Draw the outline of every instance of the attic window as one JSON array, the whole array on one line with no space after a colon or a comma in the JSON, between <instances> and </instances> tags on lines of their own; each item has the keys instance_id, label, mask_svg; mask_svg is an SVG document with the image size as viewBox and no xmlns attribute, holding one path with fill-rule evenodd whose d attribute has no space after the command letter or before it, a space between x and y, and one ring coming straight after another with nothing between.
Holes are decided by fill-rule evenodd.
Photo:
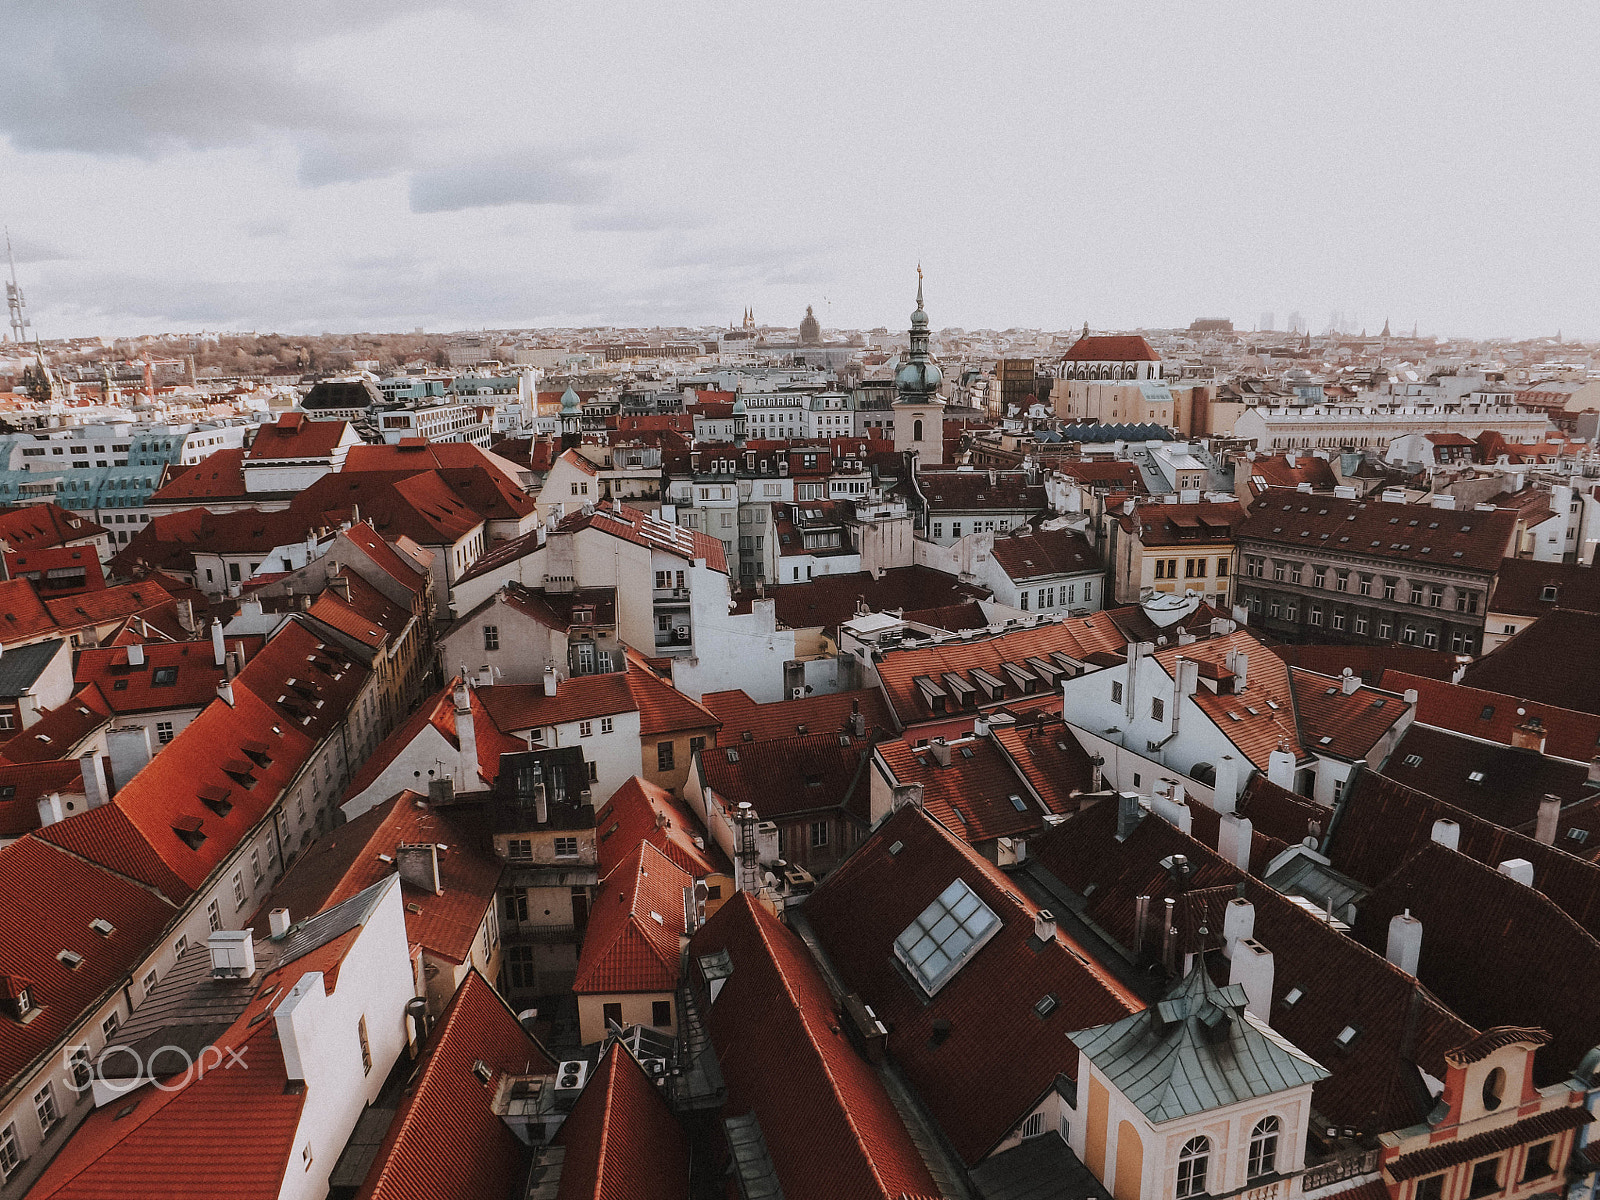
<instances>
[{"instance_id":1,"label":"attic window","mask_svg":"<svg viewBox=\"0 0 1600 1200\"><path fill-rule=\"evenodd\" d=\"M71 971L77 969L83 962L83 956L74 951L67 949L62 949L57 956L58 960Z\"/></svg>"},{"instance_id":2,"label":"attic window","mask_svg":"<svg viewBox=\"0 0 1600 1200\"><path fill-rule=\"evenodd\" d=\"M1467 777L1468 781L1475 784L1484 782L1485 776L1485 772L1476 770L1469 773Z\"/></svg>"},{"instance_id":3,"label":"attic window","mask_svg":"<svg viewBox=\"0 0 1600 1200\"><path fill-rule=\"evenodd\" d=\"M1226 716L1232 721L1237 722L1241 722L1243 718L1236 712L1228 709Z\"/></svg>"},{"instance_id":4,"label":"attic window","mask_svg":"<svg viewBox=\"0 0 1600 1200\"><path fill-rule=\"evenodd\" d=\"M1421 765L1423 756L1415 754L1406 756L1404 760L1404 765L1411 767L1417 767Z\"/></svg>"},{"instance_id":5,"label":"attic window","mask_svg":"<svg viewBox=\"0 0 1600 1200\"><path fill-rule=\"evenodd\" d=\"M897 840L889 846L888 853L892 856L896 856L903 849L904 845L903 841Z\"/></svg>"},{"instance_id":6,"label":"attic window","mask_svg":"<svg viewBox=\"0 0 1600 1200\"><path fill-rule=\"evenodd\" d=\"M1027 806L1020 795L1016 794L1012 794L1008 796L1009 801L1015 810L1020 813L1027 811Z\"/></svg>"},{"instance_id":7,"label":"attic window","mask_svg":"<svg viewBox=\"0 0 1600 1200\"><path fill-rule=\"evenodd\" d=\"M1292 1007L1300 1001L1303 997L1304 993L1302 988L1297 986L1292 988L1283 996L1283 1002L1285 1006Z\"/></svg>"},{"instance_id":8,"label":"attic window","mask_svg":"<svg viewBox=\"0 0 1600 1200\"><path fill-rule=\"evenodd\" d=\"M103 937L108 937L115 932L115 927L108 921L102 918L96 918L89 923L89 928L98 934Z\"/></svg>"},{"instance_id":9,"label":"attic window","mask_svg":"<svg viewBox=\"0 0 1600 1200\"><path fill-rule=\"evenodd\" d=\"M1568 838L1580 844L1587 841L1589 834L1588 830L1577 828L1569 828L1567 835Z\"/></svg>"},{"instance_id":10,"label":"attic window","mask_svg":"<svg viewBox=\"0 0 1600 1200\"><path fill-rule=\"evenodd\" d=\"M1493 717L1495 710L1494 705L1490 705L1484 707L1480 715L1480 720L1488 720Z\"/></svg>"},{"instance_id":11,"label":"attic window","mask_svg":"<svg viewBox=\"0 0 1600 1200\"><path fill-rule=\"evenodd\" d=\"M178 671L177 667L159 667L152 673L152 686L170 686L176 683Z\"/></svg>"},{"instance_id":12,"label":"attic window","mask_svg":"<svg viewBox=\"0 0 1600 1200\"><path fill-rule=\"evenodd\" d=\"M982 947L1001 927L1000 919L972 890L963 880L956 879L897 937L894 946L895 955L930 997L940 990L973 953Z\"/></svg>"},{"instance_id":13,"label":"attic window","mask_svg":"<svg viewBox=\"0 0 1600 1200\"><path fill-rule=\"evenodd\" d=\"M493 1075L491 1068L480 1059L475 1059L471 1066L471 1072L479 1081L482 1085L487 1086L491 1080Z\"/></svg>"},{"instance_id":14,"label":"attic window","mask_svg":"<svg viewBox=\"0 0 1600 1200\"><path fill-rule=\"evenodd\" d=\"M1048 1017L1058 1006L1058 997L1052 993L1048 993L1037 1001L1033 1008L1035 1015L1042 1019Z\"/></svg>"},{"instance_id":15,"label":"attic window","mask_svg":"<svg viewBox=\"0 0 1600 1200\"><path fill-rule=\"evenodd\" d=\"M1334 1039L1341 1049L1348 1049L1358 1037L1361 1031L1358 1026L1346 1025Z\"/></svg>"},{"instance_id":16,"label":"attic window","mask_svg":"<svg viewBox=\"0 0 1600 1200\"><path fill-rule=\"evenodd\" d=\"M1319 740L1319 744L1326 746L1331 744L1334 740L1331 735L1324 735Z\"/></svg>"},{"instance_id":17,"label":"attic window","mask_svg":"<svg viewBox=\"0 0 1600 1200\"><path fill-rule=\"evenodd\" d=\"M730 747L725 750L726 759L729 764L736 764L741 760L737 749Z\"/></svg>"},{"instance_id":18,"label":"attic window","mask_svg":"<svg viewBox=\"0 0 1600 1200\"><path fill-rule=\"evenodd\" d=\"M1541 601L1552 602L1557 599L1558 589L1556 585L1547 585L1542 588L1541 595Z\"/></svg>"}]
</instances>

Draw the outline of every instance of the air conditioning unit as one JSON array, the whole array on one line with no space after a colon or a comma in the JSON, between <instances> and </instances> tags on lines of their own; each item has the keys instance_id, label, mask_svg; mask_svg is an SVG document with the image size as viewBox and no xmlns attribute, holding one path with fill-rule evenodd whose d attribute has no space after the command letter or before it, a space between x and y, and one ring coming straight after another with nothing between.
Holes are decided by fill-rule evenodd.
<instances>
[{"instance_id":1,"label":"air conditioning unit","mask_svg":"<svg viewBox=\"0 0 1600 1200\"><path fill-rule=\"evenodd\" d=\"M690 627L686 625L674 626L674 635L681 638L687 638L690 633Z\"/></svg>"},{"instance_id":2,"label":"air conditioning unit","mask_svg":"<svg viewBox=\"0 0 1600 1200\"><path fill-rule=\"evenodd\" d=\"M791 698L795 700L803 699L805 694L805 690L803 686L791 688Z\"/></svg>"},{"instance_id":3,"label":"air conditioning unit","mask_svg":"<svg viewBox=\"0 0 1600 1200\"><path fill-rule=\"evenodd\" d=\"M555 1090L558 1097L565 1093L569 1093L575 1098L585 1085L590 1064L584 1060L570 1060L560 1062L556 1077Z\"/></svg>"},{"instance_id":4,"label":"air conditioning unit","mask_svg":"<svg viewBox=\"0 0 1600 1200\"><path fill-rule=\"evenodd\" d=\"M648 1057L640 1060L641 1064L647 1075L656 1080L664 1079L668 1072L668 1060L660 1057Z\"/></svg>"}]
</instances>

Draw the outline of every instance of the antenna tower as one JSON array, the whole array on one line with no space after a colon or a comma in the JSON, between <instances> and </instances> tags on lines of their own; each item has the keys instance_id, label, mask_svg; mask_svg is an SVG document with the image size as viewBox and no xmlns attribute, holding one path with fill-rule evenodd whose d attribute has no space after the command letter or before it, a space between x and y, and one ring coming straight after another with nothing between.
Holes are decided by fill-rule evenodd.
<instances>
[{"instance_id":1,"label":"antenna tower","mask_svg":"<svg viewBox=\"0 0 1600 1200\"><path fill-rule=\"evenodd\" d=\"M10 278L6 285L6 293L10 327L12 340L20 346L27 341L27 331L32 325L26 314L25 299L17 281L16 266L8 229L6 239Z\"/></svg>"}]
</instances>

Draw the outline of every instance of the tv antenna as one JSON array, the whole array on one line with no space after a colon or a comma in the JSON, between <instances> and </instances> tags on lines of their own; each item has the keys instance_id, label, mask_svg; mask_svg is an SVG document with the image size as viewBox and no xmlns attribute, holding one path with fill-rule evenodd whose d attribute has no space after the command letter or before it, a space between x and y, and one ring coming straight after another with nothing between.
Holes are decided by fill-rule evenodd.
<instances>
[{"instance_id":1,"label":"tv antenna","mask_svg":"<svg viewBox=\"0 0 1600 1200\"><path fill-rule=\"evenodd\" d=\"M25 300L17 280L16 265L8 228L6 229L6 240L8 259L10 270L10 279L6 285L6 295L12 340L21 345L27 341L27 331L32 325L26 314Z\"/></svg>"}]
</instances>

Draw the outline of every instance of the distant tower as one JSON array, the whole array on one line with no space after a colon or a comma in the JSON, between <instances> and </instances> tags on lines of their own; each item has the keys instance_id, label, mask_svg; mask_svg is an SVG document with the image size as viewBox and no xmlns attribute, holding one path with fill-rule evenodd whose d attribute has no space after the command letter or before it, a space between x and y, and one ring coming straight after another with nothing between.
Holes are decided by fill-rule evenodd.
<instances>
[{"instance_id":1,"label":"distant tower","mask_svg":"<svg viewBox=\"0 0 1600 1200\"><path fill-rule=\"evenodd\" d=\"M1389 321L1387 317L1381 335L1382 340L1386 342L1392 338Z\"/></svg>"},{"instance_id":2,"label":"distant tower","mask_svg":"<svg viewBox=\"0 0 1600 1200\"><path fill-rule=\"evenodd\" d=\"M942 464L944 446L942 430L944 403L939 394L943 374L929 352L929 320L923 306L922 271L918 266L917 306L911 317L910 350L895 376L897 395L894 405L894 442L897 451L915 451L923 465Z\"/></svg>"},{"instance_id":3,"label":"distant tower","mask_svg":"<svg viewBox=\"0 0 1600 1200\"><path fill-rule=\"evenodd\" d=\"M746 330L755 330L756 324L753 315L753 308L748 306L745 312L743 322L743 328Z\"/></svg>"},{"instance_id":4,"label":"distant tower","mask_svg":"<svg viewBox=\"0 0 1600 1200\"><path fill-rule=\"evenodd\" d=\"M11 277L6 286L11 337L19 346L28 340L27 331L30 326L30 322L26 314L26 306L24 297L17 280L16 266L8 231L6 237L8 257Z\"/></svg>"},{"instance_id":5,"label":"distant tower","mask_svg":"<svg viewBox=\"0 0 1600 1200\"><path fill-rule=\"evenodd\" d=\"M821 341L821 333L820 324L814 315L812 306L808 305L805 316L799 324L799 340L802 345L818 345Z\"/></svg>"},{"instance_id":6,"label":"distant tower","mask_svg":"<svg viewBox=\"0 0 1600 1200\"><path fill-rule=\"evenodd\" d=\"M570 384L562 395L560 416L561 444L563 450L574 448L581 444L581 417L580 398Z\"/></svg>"}]
</instances>

